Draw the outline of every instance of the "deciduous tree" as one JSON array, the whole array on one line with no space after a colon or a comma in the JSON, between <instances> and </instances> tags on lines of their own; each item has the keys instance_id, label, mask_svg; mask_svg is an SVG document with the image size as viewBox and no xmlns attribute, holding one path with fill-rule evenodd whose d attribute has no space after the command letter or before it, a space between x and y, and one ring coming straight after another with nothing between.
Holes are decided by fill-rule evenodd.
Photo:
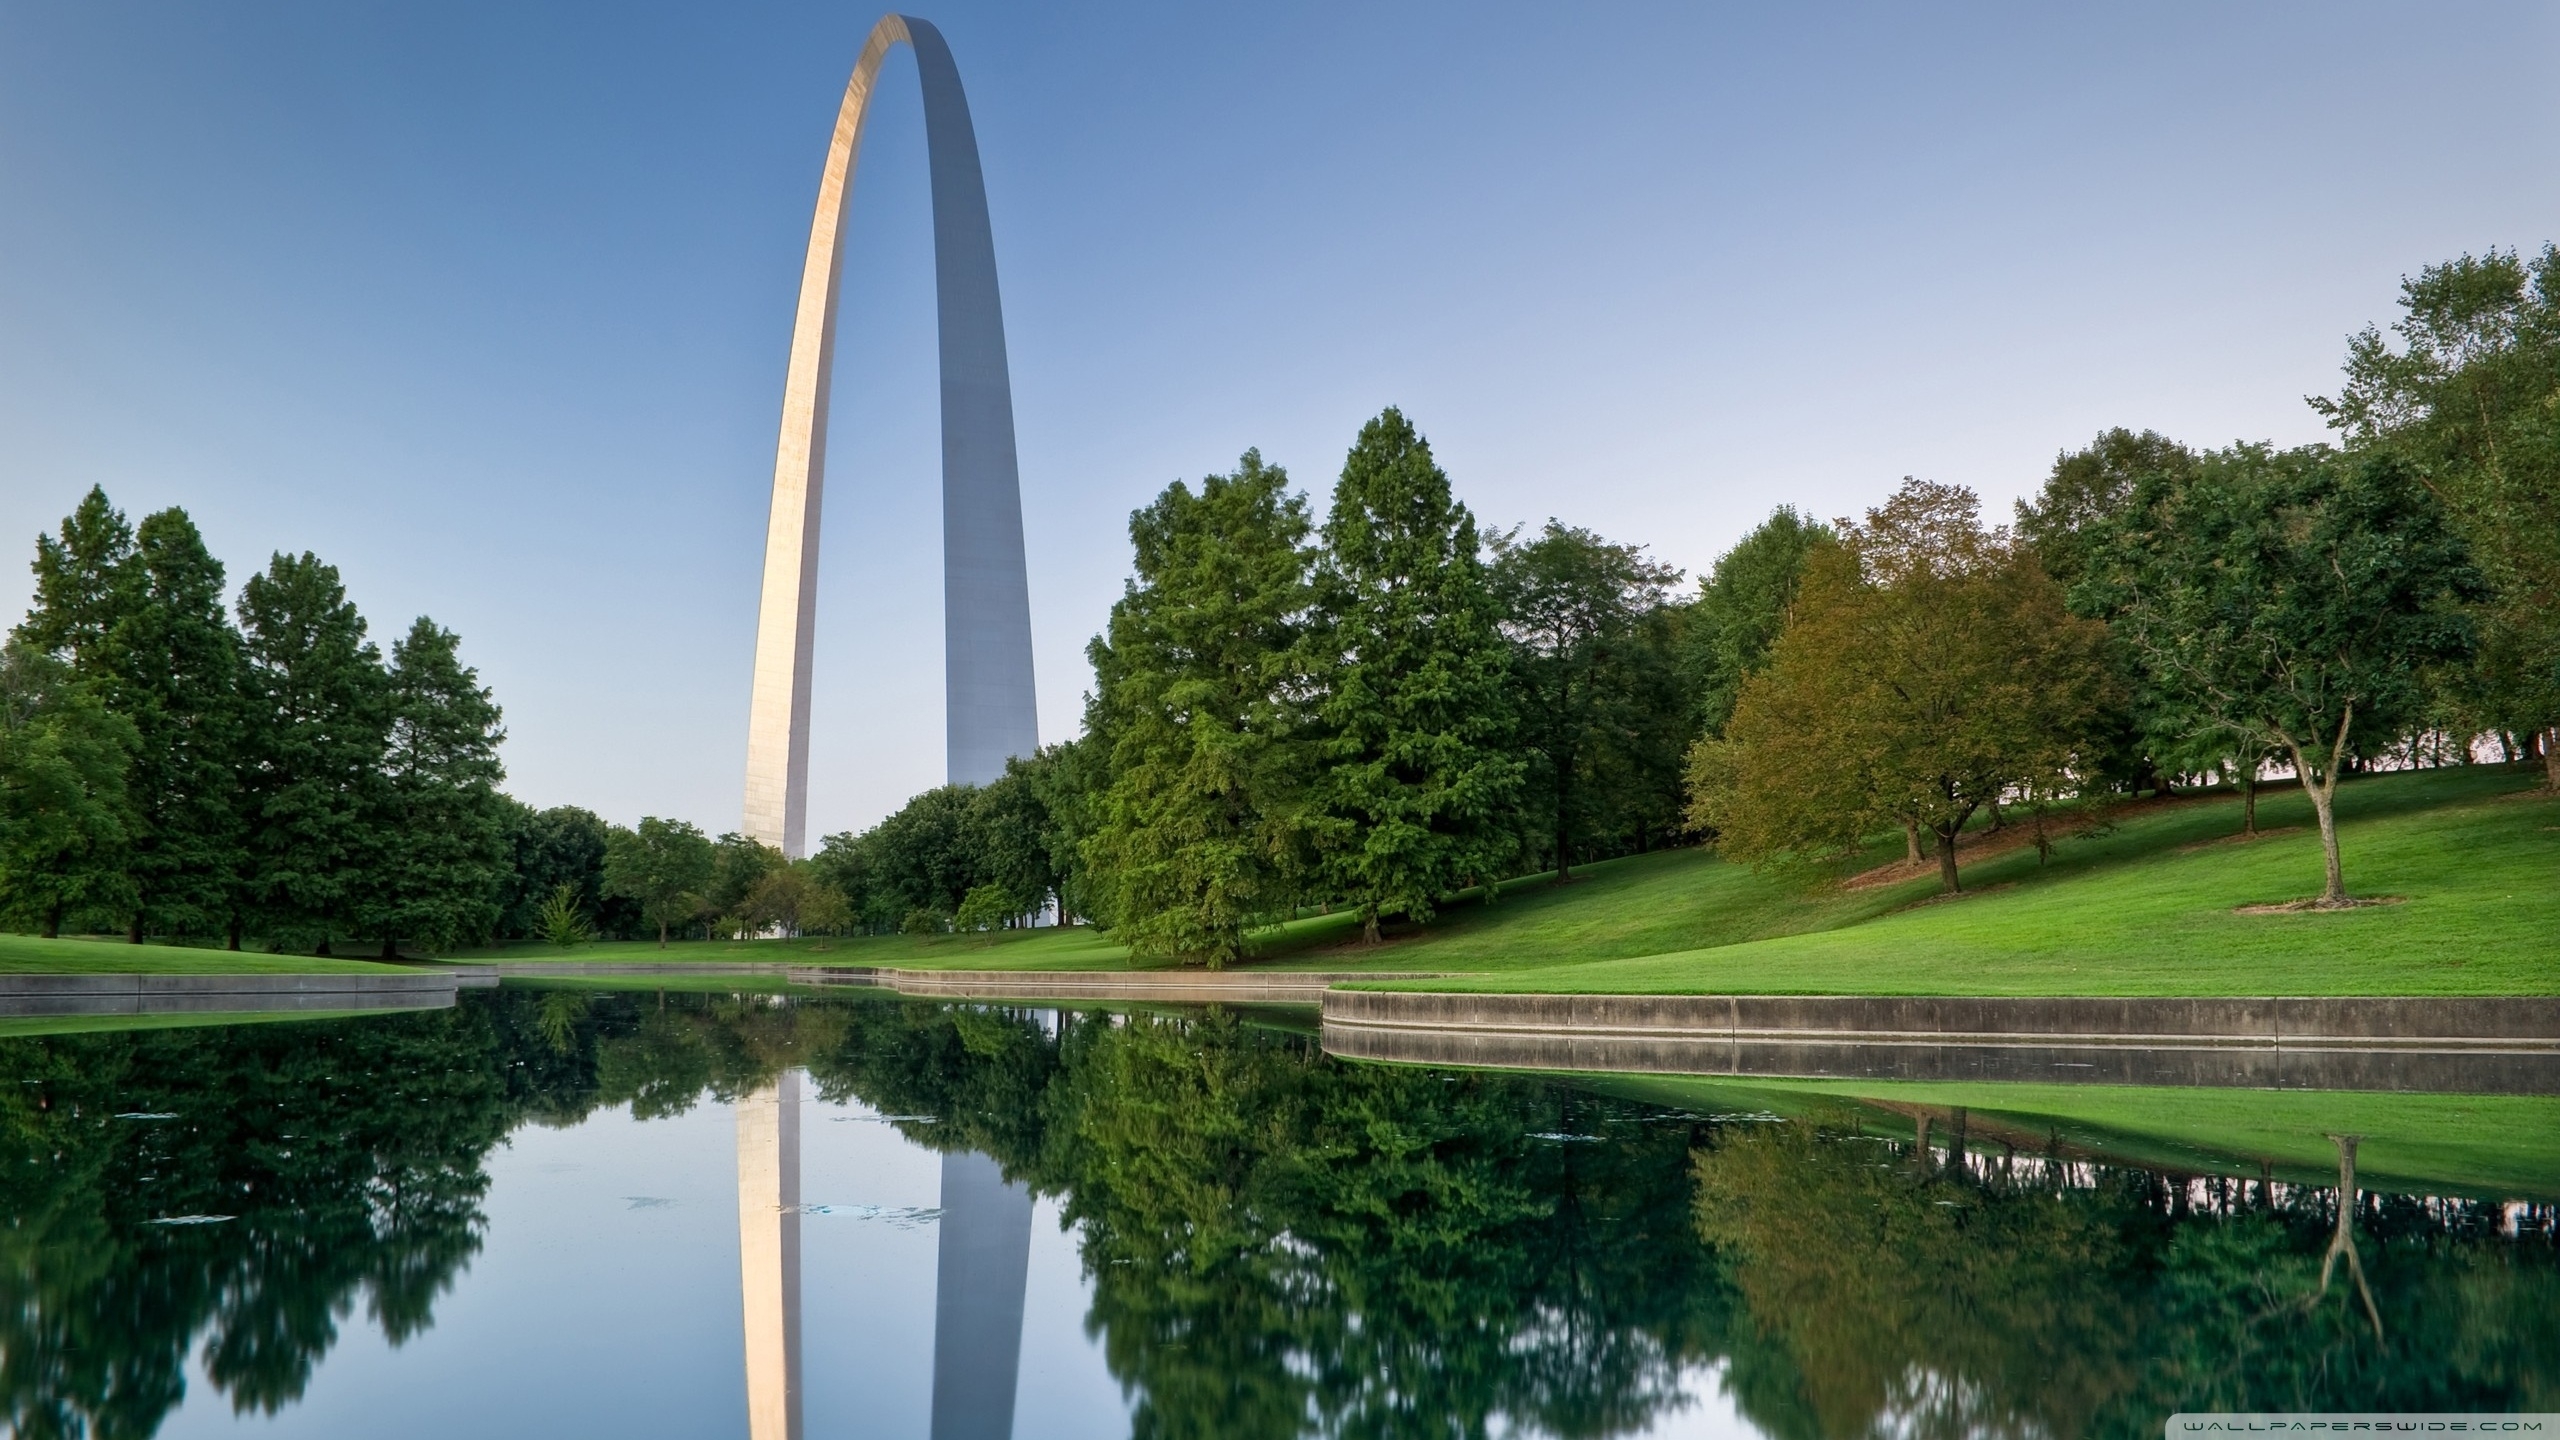
<instances>
[{"instance_id":1,"label":"deciduous tree","mask_svg":"<svg viewBox=\"0 0 2560 1440\"><path fill-rule=\"evenodd\" d=\"M2110 548L2117 568L2103 579L2119 626L2157 682L2205 721L2227 732L2256 736L2289 755L2314 805L2327 870L2321 905L2347 904L2333 810L2334 788L2360 742L2395 740L2424 703L2428 669L2468 655L2476 630L2468 607L2487 593L2464 545L2410 463L2393 454L2341 455L2320 445L2285 451L2247 444L2208 456L2191 477L2153 476L2139 486Z\"/></svg>"},{"instance_id":2,"label":"deciduous tree","mask_svg":"<svg viewBox=\"0 0 2560 1440\"><path fill-rule=\"evenodd\" d=\"M1668 667L1669 656L1644 624L1680 578L1680 571L1646 559L1642 546L1611 544L1592 532L1550 520L1538 535L1524 542L1514 533L1494 536L1491 582L1512 652L1510 674L1520 742L1530 762L1529 792L1537 797L1552 842L1558 882L1568 881L1575 848L1607 787L1596 783L1595 766L1612 741L1640 733L1646 722L1647 671Z\"/></svg>"},{"instance_id":3,"label":"deciduous tree","mask_svg":"<svg viewBox=\"0 0 2560 1440\"><path fill-rule=\"evenodd\" d=\"M2429 267L2403 284L2397 348L2372 326L2351 340L2340 395L2313 402L2352 446L2384 448L2404 459L2445 508L2449 523L2463 536L2488 585L2478 603L2479 643L2457 679L2457 706L2470 721L2510 733L2539 733L2547 786L2560 790L2560 249L2547 246L2534 258L2494 250Z\"/></svg>"},{"instance_id":4,"label":"deciduous tree","mask_svg":"<svg viewBox=\"0 0 2560 1440\"><path fill-rule=\"evenodd\" d=\"M2105 691L2102 626L2068 614L2059 587L2005 531L1982 528L1975 496L1960 487L1908 480L1885 505L1838 526L1842 543L1815 551L1803 582L1796 618L1773 648L1769 667L1746 682L1723 739L1702 742L1691 758L1695 819L1715 829L1727 854L1746 861L1806 860L1844 851L1881 825L1907 820L1935 835L1942 883L1950 894L1960 887L1955 843L1973 814L2009 794L2057 789L2074 775Z\"/></svg>"},{"instance_id":5,"label":"deciduous tree","mask_svg":"<svg viewBox=\"0 0 2560 1440\"><path fill-rule=\"evenodd\" d=\"M1730 716L1743 681L1762 667L1795 599L1808 551L1831 536L1828 527L1800 515L1792 506L1782 506L1717 560L1692 604L1682 638L1682 664L1695 702L1698 727L1707 735L1719 735Z\"/></svg>"},{"instance_id":6,"label":"deciduous tree","mask_svg":"<svg viewBox=\"0 0 2560 1440\"><path fill-rule=\"evenodd\" d=\"M713 842L689 822L645 816L635 830L615 829L608 841L605 862L605 892L636 901L646 922L657 927L660 949L666 949L670 927L688 922L704 911L713 881L716 856Z\"/></svg>"}]
</instances>

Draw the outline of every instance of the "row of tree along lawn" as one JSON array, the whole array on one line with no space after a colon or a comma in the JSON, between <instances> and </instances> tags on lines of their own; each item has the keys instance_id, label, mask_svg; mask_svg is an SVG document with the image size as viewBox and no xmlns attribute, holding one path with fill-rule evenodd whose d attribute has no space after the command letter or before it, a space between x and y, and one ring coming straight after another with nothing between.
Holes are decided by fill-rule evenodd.
<instances>
[{"instance_id":1,"label":"row of tree along lawn","mask_svg":"<svg viewBox=\"0 0 2560 1440\"><path fill-rule=\"evenodd\" d=\"M1412 425L1392 408L1362 429L1320 525L1281 471L1249 451L1233 473L1174 485L1131 519L1136 574L1089 652L1096 676L1082 737L1018 763L993 787L931 791L869 833L836 836L797 873L773 860L765 925L822 917L872 929L1001 924L1050 902L1107 926L1141 955L1228 962L1253 928L1320 906L1418 922L1470 888L1669 842L1712 838L1735 860L1819 867L1898 827L1914 866L1934 852L1945 888L1958 888L1957 838L1970 824L2092 799L2212 779L2254 793L2264 774L2298 779L2314 803L2327 865L2317 904L2349 904L2331 807L2339 777L2368 767L2538 757L2560 787L2560 251L2451 261L2406 283L2396 346L2372 329L2352 340L2341 394L2316 403L2340 444L2196 451L2153 433L2113 430L2059 461L2012 527L1986 527L1970 490L1913 479L1861 518L1822 525L1783 508L1719 560L1693 597L1638 547L1561 525L1483 534ZM691 875L709 875L711 841L695 836Z\"/></svg>"},{"instance_id":2,"label":"row of tree along lawn","mask_svg":"<svg viewBox=\"0 0 2560 1440\"><path fill-rule=\"evenodd\" d=\"M1720 559L1693 596L1643 549L1561 524L1483 533L1411 423L1391 408L1361 430L1320 523L1281 470L1248 451L1233 473L1174 485L1131 518L1136 573L1089 651L1095 674L1081 737L1019 761L994 785L938 789L805 861L666 819L622 831L579 809L532 812L498 793L498 711L442 630L423 619L382 658L328 565L279 554L224 613L222 572L176 510L129 528L98 493L39 547L37 604L11 639L0 714L0 905L49 931L67 922L322 947L333 937L443 945L486 937L987 929L1046 910L1103 924L1140 955L1227 963L1254 929L1315 907L1348 907L1372 936L1502 880L1700 838L1751 864L1822 867L1893 829L1955 889L1959 833L2104 795L2286 774L2309 790L2328 857L2322 903L2348 901L2330 805L2339 776L2372 765L2538 756L2560 786L2560 251L2455 260L2407 282L2396 344L2372 329L2352 340L2341 394L2318 402L2340 445L2195 451L2152 433L2114 430L2061 459L2012 527L1986 527L1971 491L1913 480L1861 518L1823 525L1782 508Z\"/></svg>"}]
</instances>

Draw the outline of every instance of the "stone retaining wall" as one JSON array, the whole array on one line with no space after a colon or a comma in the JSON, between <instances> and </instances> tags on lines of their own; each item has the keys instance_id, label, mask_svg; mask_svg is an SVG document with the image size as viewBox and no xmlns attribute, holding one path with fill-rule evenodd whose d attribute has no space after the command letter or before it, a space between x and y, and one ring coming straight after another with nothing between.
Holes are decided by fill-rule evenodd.
<instances>
[{"instance_id":1,"label":"stone retaining wall","mask_svg":"<svg viewBox=\"0 0 2560 1440\"><path fill-rule=\"evenodd\" d=\"M1987 997L1574 996L1332 991L1322 998L1324 1048L1347 1057L1407 1063L1549 1070L1775 1077L2560 1094L2560 997L2191 998Z\"/></svg>"},{"instance_id":2,"label":"stone retaining wall","mask_svg":"<svg viewBox=\"0 0 2560 1440\"><path fill-rule=\"evenodd\" d=\"M15 1018L96 1015L238 1014L450 1007L462 980L448 971L422 971L402 973L272 974L0 974L0 1016Z\"/></svg>"}]
</instances>

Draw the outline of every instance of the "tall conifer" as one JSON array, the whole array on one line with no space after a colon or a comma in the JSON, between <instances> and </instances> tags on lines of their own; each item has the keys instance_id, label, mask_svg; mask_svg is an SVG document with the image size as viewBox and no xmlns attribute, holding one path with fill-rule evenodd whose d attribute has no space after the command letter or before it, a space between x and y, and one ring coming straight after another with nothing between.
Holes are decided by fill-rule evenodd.
<instances>
[{"instance_id":1,"label":"tall conifer","mask_svg":"<svg viewBox=\"0 0 2560 1440\"><path fill-rule=\"evenodd\" d=\"M1285 473L1248 450L1234 475L1205 477L1197 492L1178 481L1130 520L1138 573L1089 651L1098 678L1087 725L1103 750L1110 777L1086 851L1104 917L1135 953L1222 964L1241 957L1246 927L1287 916L1304 869L1308 793L1315 763L1311 730L1309 523L1304 498L1287 492Z\"/></svg>"},{"instance_id":2,"label":"tall conifer","mask_svg":"<svg viewBox=\"0 0 2560 1440\"><path fill-rule=\"evenodd\" d=\"M390 717L389 690L379 653L334 569L307 552L297 557L277 553L266 571L246 582L238 606L243 638L250 762L246 777L249 841L247 898L260 932L279 943L328 945L331 937L359 929L357 881L375 865L368 820L379 809L376 795Z\"/></svg>"},{"instance_id":3,"label":"tall conifer","mask_svg":"<svg viewBox=\"0 0 2560 1440\"><path fill-rule=\"evenodd\" d=\"M356 902L363 930L381 940L383 959L395 958L402 937L439 949L486 937L495 929L511 856L505 802L496 787L504 772L496 750L503 737L500 708L458 654L458 637L421 616L406 636L394 642L388 676L388 742L370 821L372 870Z\"/></svg>"},{"instance_id":4,"label":"tall conifer","mask_svg":"<svg viewBox=\"0 0 2560 1440\"><path fill-rule=\"evenodd\" d=\"M136 895L128 936L138 943L147 928L180 933L213 933L227 921L242 859L237 767L241 759L239 642L224 609L224 571L185 512L174 508L147 517L138 529L135 552L125 567L125 604L112 638L113 702L137 727L141 743L128 784L138 819L129 862Z\"/></svg>"},{"instance_id":5,"label":"tall conifer","mask_svg":"<svg viewBox=\"0 0 2560 1440\"><path fill-rule=\"evenodd\" d=\"M1324 529L1318 581L1328 652L1322 711L1327 761L1320 799L1327 886L1359 907L1366 940L1377 941L1382 914L1428 921L1440 897L1491 871L1512 847L1502 819L1519 785L1522 766L1502 750L1506 652L1482 562L1474 517L1452 492L1422 435L1393 407L1365 425L1346 460Z\"/></svg>"}]
</instances>

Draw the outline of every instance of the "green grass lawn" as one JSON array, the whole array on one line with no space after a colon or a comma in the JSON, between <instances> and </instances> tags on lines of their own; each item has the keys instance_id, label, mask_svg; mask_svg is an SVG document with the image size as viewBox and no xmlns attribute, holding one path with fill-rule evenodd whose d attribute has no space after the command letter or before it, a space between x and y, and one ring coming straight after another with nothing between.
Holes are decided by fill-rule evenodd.
<instances>
[{"instance_id":1,"label":"green grass lawn","mask_svg":"<svg viewBox=\"0 0 2560 1440\"><path fill-rule=\"evenodd\" d=\"M134 946L120 937L71 937L52 939L0 933L0 973L150 973L154 974L355 973L397 971L406 968L365 961L239 952L157 943Z\"/></svg>"},{"instance_id":2,"label":"green grass lawn","mask_svg":"<svg viewBox=\"0 0 2560 1440\"><path fill-rule=\"evenodd\" d=\"M2560 800L2530 790L2536 777L2517 767L2474 767L2354 779L2338 795L2349 889L2401 902L2340 913L2241 915L2237 909L2316 893L2321 864L2306 797L2286 789L2261 800L2262 838L2238 843L2239 801L2214 795L2127 809L2104 834L2058 839L2046 863L2025 847L1967 862L1964 897L1940 900L1934 874L1860 888L1755 872L1694 848L1579 867L1573 884L1510 881L1493 903L1462 896L1427 927L1394 926L1384 944L1360 946L1349 914L1307 917L1255 937L1258 968L1442 972L1430 987L1607 993L2344 994L2560 993ZM800 965L1067 970L1128 970L1126 950L1088 927L983 934L749 941L605 942L562 949L528 943L455 955L455 960L786 963ZM0 935L0 971L363 971L373 963ZM1897 857L1900 837L1883 837L1839 870L1847 874Z\"/></svg>"},{"instance_id":3,"label":"green grass lawn","mask_svg":"<svg viewBox=\"0 0 2560 1440\"><path fill-rule=\"evenodd\" d=\"M1764 1113L1822 1119L1908 1140L1919 1110L1936 1116L1933 1141L1946 1143L1948 1110L1965 1108L1972 1148L1996 1152L2003 1140L2031 1153L2058 1139L2067 1150L2177 1171L2253 1177L2265 1171L2292 1182L2335 1183L2336 1153L2330 1134L2359 1134L2359 1180L2369 1188L2403 1188L2495 1198L2560 1199L2560 1098L2048 1085L1826 1081L1734 1082L1673 1077L1575 1077L1594 1090L1712 1113Z\"/></svg>"},{"instance_id":4,"label":"green grass lawn","mask_svg":"<svg viewBox=\"0 0 2560 1440\"><path fill-rule=\"evenodd\" d=\"M1583 993L2340 994L2560 994L2560 804L2513 769L2482 767L2365 778L2341 787L2342 847L2350 892L2401 902L2337 913L2240 914L2237 907L2286 901L2317 892L2321 862L2305 796L2286 791L2261 802L2261 825L2280 831L2243 844L2233 839L2239 805L2232 799L2197 800L2132 815L2107 835L2063 842L2046 865L2026 848L1969 867L1966 896L1940 901L1925 881L1873 892L1797 891L1796 909L1768 898L1772 884L1705 857L1657 865L1625 885L1619 905L1521 907L1524 923L1471 939L1463 932L1374 952L1409 967L1484 972L1438 982L1381 982L1396 987ZM1620 935L1661 932L1681 901L1665 888L1732 898L1679 923L1759 931L1632 958L1608 949Z\"/></svg>"}]
</instances>

